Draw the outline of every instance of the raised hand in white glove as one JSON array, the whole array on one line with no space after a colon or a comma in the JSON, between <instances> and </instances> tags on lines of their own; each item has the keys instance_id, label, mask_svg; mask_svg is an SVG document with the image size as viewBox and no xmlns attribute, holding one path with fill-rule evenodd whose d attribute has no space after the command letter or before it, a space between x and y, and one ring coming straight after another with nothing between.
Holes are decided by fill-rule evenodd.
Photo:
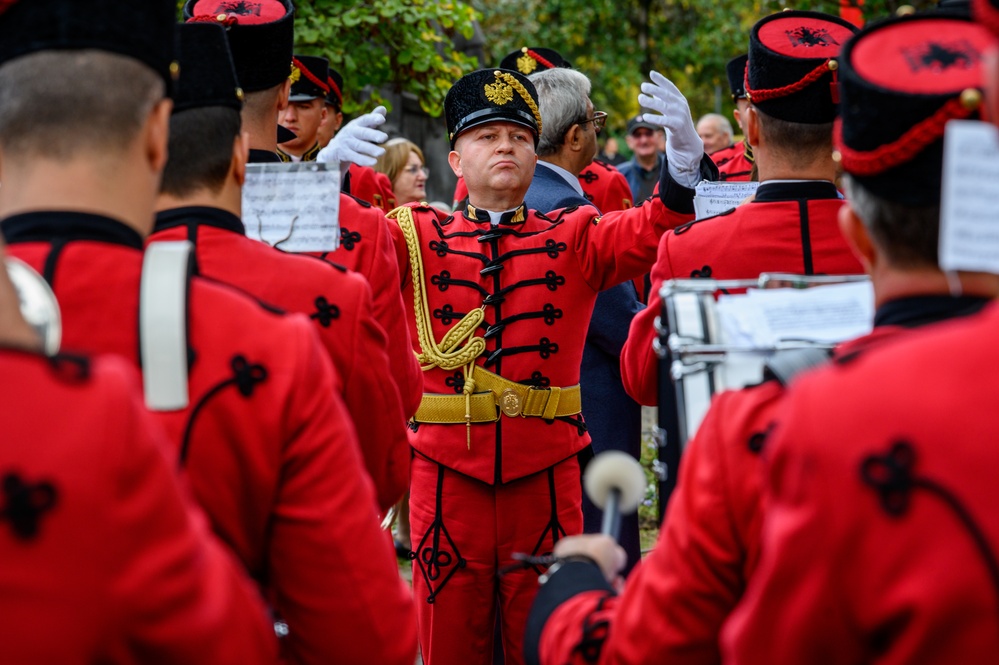
<instances>
[{"instance_id":1,"label":"raised hand in white glove","mask_svg":"<svg viewBox=\"0 0 999 665\"><path fill-rule=\"evenodd\" d=\"M674 84L655 70L650 73L651 82L641 83L642 94L638 98L638 103L656 113L646 113L642 116L646 122L663 127L666 133L666 151L669 173L676 182L684 187L693 188L701 179L700 166L704 153L703 143L696 131L690 112L687 100Z\"/></svg>"},{"instance_id":2,"label":"raised hand in white glove","mask_svg":"<svg viewBox=\"0 0 999 665\"><path fill-rule=\"evenodd\" d=\"M373 166L384 151L378 144L383 143L388 139L388 135L377 128L386 121L386 110L384 106L379 106L370 113L359 116L342 127L328 145L319 152L316 159L321 163L339 162L342 176L352 163L364 166Z\"/></svg>"}]
</instances>

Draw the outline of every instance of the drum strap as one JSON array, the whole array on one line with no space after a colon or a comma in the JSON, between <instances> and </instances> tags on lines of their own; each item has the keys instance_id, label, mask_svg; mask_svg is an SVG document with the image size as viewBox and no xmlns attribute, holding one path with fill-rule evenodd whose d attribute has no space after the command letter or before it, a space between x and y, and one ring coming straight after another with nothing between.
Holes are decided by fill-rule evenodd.
<instances>
[{"instance_id":1,"label":"drum strap","mask_svg":"<svg viewBox=\"0 0 999 665\"><path fill-rule=\"evenodd\" d=\"M187 241L151 243L145 250L140 291L140 343L145 404L151 411L171 411L185 408L189 405L188 382L187 305L189 282L191 274L191 243Z\"/></svg>"},{"instance_id":2,"label":"drum strap","mask_svg":"<svg viewBox=\"0 0 999 665\"><path fill-rule=\"evenodd\" d=\"M784 386L788 386L795 377L801 373L825 363L831 358L831 351L827 349L818 347L812 347L779 351L769 358L765 364L768 371Z\"/></svg>"}]
</instances>

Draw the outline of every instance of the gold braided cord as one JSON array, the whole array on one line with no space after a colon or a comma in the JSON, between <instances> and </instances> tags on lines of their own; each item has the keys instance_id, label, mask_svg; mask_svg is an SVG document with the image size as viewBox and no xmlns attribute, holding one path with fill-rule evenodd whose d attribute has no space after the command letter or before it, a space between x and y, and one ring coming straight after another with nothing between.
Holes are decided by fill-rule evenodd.
<instances>
[{"instance_id":1,"label":"gold braided cord","mask_svg":"<svg viewBox=\"0 0 999 665\"><path fill-rule=\"evenodd\" d=\"M414 295L413 299L420 350L418 359L424 372L439 366L447 371L472 364L486 350L486 341L473 335L485 317L484 307L477 308L464 316L454 327L450 329L439 345L434 339L431 325L432 319L427 296L423 262L411 208L401 206L387 215L395 219L403 233L409 254ZM469 367L465 375L472 374Z\"/></svg>"},{"instance_id":2,"label":"gold braided cord","mask_svg":"<svg viewBox=\"0 0 999 665\"><path fill-rule=\"evenodd\" d=\"M538 107L534 99L520 81L510 73L496 71L496 77L503 80L517 92L528 106L536 120L538 128L538 134L542 134L542 118Z\"/></svg>"}]
</instances>

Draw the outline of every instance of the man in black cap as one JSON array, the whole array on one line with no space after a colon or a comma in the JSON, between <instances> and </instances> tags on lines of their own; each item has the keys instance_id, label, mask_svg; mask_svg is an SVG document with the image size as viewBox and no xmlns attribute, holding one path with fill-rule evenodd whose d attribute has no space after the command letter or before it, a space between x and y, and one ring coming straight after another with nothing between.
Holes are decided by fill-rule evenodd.
<instances>
[{"instance_id":1,"label":"man in black cap","mask_svg":"<svg viewBox=\"0 0 999 665\"><path fill-rule=\"evenodd\" d=\"M631 159L616 168L624 175L630 186L634 202L642 202L651 196L657 182L662 163L662 154L659 150L661 127L648 122L639 114L627 122L626 142L633 155Z\"/></svg>"},{"instance_id":2,"label":"man in black cap","mask_svg":"<svg viewBox=\"0 0 999 665\"><path fill-rule=\"evenodd\" d=\"M136 2L37 0L18 5L0 17L0 148L3 154L2 229L12 253L46 276L61 304L64 347L94 353L114 352L144 370L145 399L172 442L171 452L216 531L263 587L276 615L291 629L281 645L289 662L312 662L313 653L331 651L325 622L318 632L311 569L326 570L344 564L334 533L378 520L371 485L361 473L344 473L344 469L360 469L357 441L335 387L339 380L307 320L280 315L228 287L199 278L187 279L186 253L170 273L161 269L162 250L152 247L144 257L143 240L153 227L153 208L166 158L171 104L163 95L180 69L174 60L174 3L170 0ZM359 564L383 571L393 562L388 543ZM71 85L78 88L74 105L54 104L54 96ZM160 521L152 514L138 528L156 528ZM173 605L165 601L154 612Z\"/></svg>"},{"instance_id":3,"label":"man in black cap","mask_svg":"<svg viewBox=\"0 0 999 665\"><path fill-rule=\"evenodd\" d=\"M706 664L721 662L720 635L722 626L756 574L760 553L762 501L761 446L770 446L764 435L774 424L786 392L782 382L772 376L761 385L717 396L694 438L686 446L677 492L672 499L656 550L644 561L640 574L629 579L623 596L613 596L599 569L590 562L569 563L553 575L540 594L532 619L534 663L575 662L566 654L586 638L601 662L670 662ZM880 176L882 197L872 198L859 176L848 190L857 197L841 210L840 227L870 271L878 307L873 334L846 344L838 353L841 360L869 353L908 337L908 329L979 312L999 291L999 278L982 274L961 274L962 296L953 296L936 260L942 159L938 149L931 149L910 161L906 156ZM788 626L796 621L812 621L816 635L827 630L829 615L820 608L831 596L866 587L862 584L844 584L842 575L830 576L830 586L812 587L810 577L827 548L810 545L800 559L787 558L770 570L770 574L797 576L772 592L784 602L759 615L745 655L754 662L809 662L851 640L838 635L826 647L784 654ZM910 107L904 96L872 91L857 98L848 62L844 59L843 98L858 100L845 111L844 134L873 148L884 143L887 127L863 116L871 111L895 125L895 134L920 125L925 116L915 113L902 122L887 110ZM561 556L591 556L610 571L616 547L604 536L562 540L555 552ZM895 33L879 44L875 32L868 62L887 77L899 77L899 58L885 58ZM974 70L962 73L963 82L942 83L950 74L941 72L920 76L924 89L944 87L950 91L934 100L936 108L978 75ZM824 533L844 494L836 489L826 515L803 516L799 523ZM871 423L830 406L838 401L832 393L807 404L829 405L837 420L865 430ZM947 20L925 28L959 38L968 35L969 23ZM855 436L830 435L827 451L834 454ZM816 603L815 614L800 616L802 598ZM830 543L854 545L852 536L828 534ZM879 589L856 605L866 608L879 601ZM884 393L885 381L871 381L871 392ZM790 445L815 438L802 430ZM905 25L907 48L919 45ZM854 486L859 475L841 479L843 486ZM828 465L817 463L814 475L825 475ZM880 407L881 401L873 394L863 398ZM847 662L864 661L853 652Z\"/></svg>"},{"instance_id":4,"label":"man in black cap","mask_svg":"<svg viewBox=\"0 0 999 665\"><path fill-rule=\"evenodd\" d=\"M626 389L640 404L657 404L658 361L653 350L654 322L662 304L658 294L662 282L674 278L747 279L768 271L801 274L856 274L863 270L838 231L836 217L842 201L835 184L836 165L832 158L832 124L838 109L837 58L841 47L857 29L840 18L816 12L785 11L762 19L752 28L746 83L751 104L747 110L747 138L753 146L761 184L754 201L717 216L696 221L664 236L651 276L652 288L648 309L634 319L622 357L622 372Z\"/></svg>"},{"instance_id":5,"label":"man in black cap","mask_svg":"<svg viewBox=\"0 0 999 665\"><path fill-rule=\"evenodd\" d=\"M327 118L326 98L330 91L328 76L329 65L327 59L313 56L296 55L293 60L289 104L282 112L279 118L279 124L296 135L294 139L282 142L277 151L291 161L314 161L321 147L318 137L320 127Z\"/></svg>"},{"instance_id":6,"label":"man in black cap","mask_svg":"<svg viewBox=\"0 0 999 665\"><path fill-rule=\"evenodd\" d=\"M186 21L221 23L225 28L239 82L247 94L242 113L242 128L250 135L250 164L287 161L277 150L278 120L280 111L286 107L291 85L289 74L293 58L294 10L289 0L257 0L240 3L240 12L216 12L220 0L189 0L183 9ZM409 339L399 286L400 282L393 241L387 220L378 210L341 192L340 197L340 219L341 241L339 250L319 255L339 266L358 271L368 282L372 290L374 316L389 337L390 377L402 397L404 416L410 417L419 405L423 377L418 364L408 349ZM387 135L377 129L384 121L385 108L380 107L347 123L330 144L317 155L319 161L339 161L342 177L352 163L371 165L383 151L377 144L386 141ZM379 381L387 378L378 374L372 378Z\"/></svg>"},{"instance_id":7,"label":"man in black cap","mask_svg":"<svg viewBox=\"0 0 999 665\"><path fill-rule=\"evenodd\" d=\"M521 663L523 627L541 570L519 567L515 553L543 555L565 534L581 532L579 465L575 456L590 443L580 414L579 371L585 333L597 293L646 271L661 233L692 215L692 186L714 170L694 130L686 102L672 83L643 85L643 91L668 101L663 124L673 139L660 177L660 194L637 208L600 217L593 208L566 209L549 217L522 204L533 177L542 118L532 81L514 71L492 69L475 72L457 81L444 100L451 150L448 162L469 188L469 206L452 217L417 203L393 211L406 243L404 292L418 343L414 348L425 368L426 393L414 419L411 442L415 450L411 499L415 591L419 608L422 654L428 665L490 663L494 623L498 608L506 663Z\"/></svg>"},{"instance_id":8,"label":"man in black cap","mask_svg":"<svg viewBox=\"0 0 999 665\"><path fill-rule=\"evenodd\" d=\"M753 163L754 159L752 149L746 138L729 148L713 153L712 157L719 169L721 181L748 181L752 179ZM727 63L726 70L732 97L735 107L732 114L745 138L747 132L746 127L747 110L749 105L745 90L745 76L748 54L744 54L734 58Z\"/></svg>"}]
</instances>

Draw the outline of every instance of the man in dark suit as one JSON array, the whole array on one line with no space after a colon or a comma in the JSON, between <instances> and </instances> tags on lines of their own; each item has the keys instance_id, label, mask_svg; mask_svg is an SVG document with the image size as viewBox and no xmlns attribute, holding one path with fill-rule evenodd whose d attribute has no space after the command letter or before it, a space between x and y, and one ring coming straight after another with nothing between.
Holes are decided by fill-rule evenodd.
<instances>
[{"instance_id":1,"label":"man in dark suit","mask_svg":"<svg viewBox=\"0 0 999 665\"><path fill-rule=\"evenodd\" d=\"M565 208L592 205L585 197L579 181L579 173L592 162L597 150L597 136L607 114L595 112L589 98L590 82L584 74L567 68L555 68L535 73L530 78L537 88L543 125L537 151L538 159L533 180L525 198L528 208L545 213ZM610 449L622 450L638 458L641 444L641 408L624 392L620 371L620 354L632 319L643 307L632 282L625 282L599 294L588 329L581 367L582 408L595 454ZM640 559L638 517L634 515L623 520L621 542L628 554L628 572ZM583 496L584 531L590 533L600 531L601 511Z\"/></svg>"}]
</instances>

